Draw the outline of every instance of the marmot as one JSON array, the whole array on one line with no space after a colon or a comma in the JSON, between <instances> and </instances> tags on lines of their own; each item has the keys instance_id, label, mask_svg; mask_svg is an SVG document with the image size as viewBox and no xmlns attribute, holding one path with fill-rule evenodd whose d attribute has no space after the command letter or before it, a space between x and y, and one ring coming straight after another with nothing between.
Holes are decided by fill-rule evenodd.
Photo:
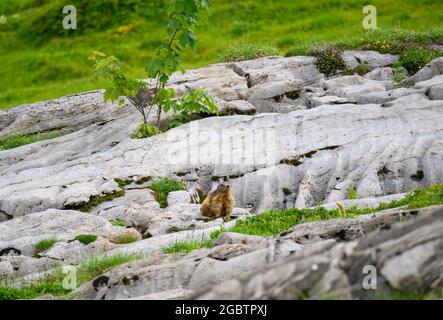
<instances>
[{"instance_id":1,"label":"marmot","mask_svg":"<svg viewBox=\"0 0 443 320\"><path fill-rule=\"evenodd\" d=\"M200 211L202 215L211 218L225 217L227 216L229 217L232 212L235 205L235 200L231 192L230 192L228 183L221 178L218 183L214 185L214 186L207 196L203 202L201 206Z\"/></svg>"}]
</instances>

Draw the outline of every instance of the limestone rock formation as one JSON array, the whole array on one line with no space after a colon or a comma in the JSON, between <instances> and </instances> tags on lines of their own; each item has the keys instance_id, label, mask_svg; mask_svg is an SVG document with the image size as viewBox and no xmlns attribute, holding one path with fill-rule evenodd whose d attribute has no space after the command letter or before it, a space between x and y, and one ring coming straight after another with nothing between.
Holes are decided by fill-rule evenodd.
<instances>
[{"instance_id":1,"label":"limestone rock formation","mask_svg":"<svg viewBox=\"0 0 443 320\"><path fill-rule=\"evenodd\" d=\"M120 253L141 253L149 256L109 271L71 293L71 297L96 299L259 298L317 298L330 293L342 298L366 298L369 292L350 289L361 280L361 267L367 264L376 265L384 290L402 290L413 286L428 291L441 286L441 216L435 207L413 210L403 207L345 220L337 219L297 225L274 237L222 233L214 242L214 247L200 249L184 254L163 254L163 248L180 241L209 239L212 232L235 225L236 221L270 209L306 208L318 206L333 209L338 201L345 210L352 206L375 207L384 202L402 199L407 191L443 182L443 77L440 57L407 79L408 88L395 83L392 66L399 57L370 51L345 51L342 56L349 70L366 62L369 72L364 75L335 75L328 78L318 70L313 57L271 57L212 65L172 76L170 84L180 95L187 89L205 87L220 107L220 116L193 121L146 139L129 138L140 122L139 114L128 105L104 104L101 90L0 111L0 140L10 136L59 129L64 136L0 152L0 277L22 277L31 282L41 278L58 264L75 264L91 257ZM220 219L209 221L200 215L200 205L214 180L226 178L237 203L231 222ZM152 181L160 177L182 180L187 190L170 192L166 197L169 206L160 207L157 194L150 189ZM95 234L98 240L86 245L75 239L78 234ZM36 253L36 243L49 239L58 240L49 248ZM135 240L131 243L119 243L122 235ZM348 199L351 188L356 190L357 199ZM172 115L164 112L162 122ZM154 122L153 113L148 120Z\"/></svg>"}]
</instances>

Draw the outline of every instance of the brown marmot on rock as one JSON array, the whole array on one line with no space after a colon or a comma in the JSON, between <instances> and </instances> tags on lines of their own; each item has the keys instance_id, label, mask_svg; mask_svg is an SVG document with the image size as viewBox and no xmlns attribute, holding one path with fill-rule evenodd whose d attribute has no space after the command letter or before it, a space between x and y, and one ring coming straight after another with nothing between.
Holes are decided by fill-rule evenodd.
<instances>
[{"instance_id":1,"label":"brown marmot on rock","mask_svg":"<svg viewBox=\"0 0 443 320\"><path fill-rule=\"evenodd\" d=\"M231 192L230 192L228 183L221 178L218 183L214 186L207 196L203 202L201 206L200 211L202 215L213 219L220 217L229 217L233 210L235 205L235 200Z\"/></svg>"}]
</instances>

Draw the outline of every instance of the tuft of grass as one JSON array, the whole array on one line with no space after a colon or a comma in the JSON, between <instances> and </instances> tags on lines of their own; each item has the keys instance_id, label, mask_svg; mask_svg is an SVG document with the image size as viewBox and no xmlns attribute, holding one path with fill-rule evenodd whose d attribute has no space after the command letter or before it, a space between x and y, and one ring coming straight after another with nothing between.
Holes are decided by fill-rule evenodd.
<instances>
[{"instance_id":1,"label":"tuft of grass","mask_svg":"<svg viewBox=\"0 0 443 320\"><path fill-rule=\"evenodd\" d=\"M220 57L220 62L233 62L245 60L255 59L268 56L274 56L281 55L281 53L278 49L273 46L255 43L245 42L242 41L228 47L225 51Z\"/></svg>"},{"instance_id":2,"label":"tuft of grass","mask_svg":"<svg viewBox=\"0 0 443 320\"><path fill-rule=\"evenodd\" d=\"M403 52L400 57L398 61L395 65L397 67L404 67L408 72L408 73L412 75L416 73L426 65L433 60L439 57L443 56L443 52L435 51L437 50L431 50L423 48L415 49L409 49Z\"/></svg>"},{"instance_id":3,"label":"tuft of grass","mask_svg":"<svg viewBox=\"0 0 443 320\"><path fill-rule=\"evenodd\" d=\"M56 296L61 296L69 293L69 290L64 289L61 281L53 282L55 281L45 281L34 285L19 288L5 287L0 287L0 300L15 300L32 299L46 294L50 294Z\"/></svg>"},{"instance_id":4,"label":"tuft of grass","mask_svg":"<svg viewBox=\"0 0 443 320\"><path fill-rule=\"evenodd\" d=\"M374 213L383 210L405 206L409 209L421 208L430 206L443 204L443 184L437 184L427 188L423 188L417 189L409 193L402 199L380 204L374 208L359 208L355 206L351 207L346 210L340 208L329 210L322 207L318 207L310 209L298 209L296 208L284 210L270 210L255 216L242 220L237 220L235 226L228 231L246 234L268 236L273 236L287 230L293 226L302 223L341 218L352 218L360 215Z\"/></svg>"},{"instance_id":5,"label":"tuft of grass","mask_svg":"<svg viewBox=\"0 0 443 320\"><path fill-rule=\"evenodd\" d=\"M396 86L401 86L401 81L405 78L407 77L407 71L401 66L398 65L394 66L394 82Z\"/></svg>"},{"instance_id":6,"label":"tuft of grass","mask_svg":"<svg viewBox=\"0 0 443 320\"><path fill-rule=\"evenodd\" d=\"M83 234L76 236L74 239L79 241L85 245L87 245L91 243L96 241L97 240L97 236L93 234Z\"/></svg>"},{"instance_id":7,"label":"tuft of grass","mask_svg":"<svg viewBox=\"0 0 443 320\"><path fill-rule=\"evenodd\" d=\"M139 253L135 253L129 254L118 253L113 255L106 255L99 257L93 257L87 260L82 262L78 265L77 274L77 278L79 286L90 281L96 277L110 270L115 267L132 261L141 259L145 257L145 255Z\"/></svg>"},{"instance_id":8,"label":"tuft of grass","mask_svg":"<svg viewBox=\"0 0 443 320\"><path fill-rule=\"evenodd\" d=\"M120 188L123 188L128 185L132 183L134 181L130 179L123 180L125 179L114 178L115 182L119 185Z\"/></svg>"},{"instance_id":9,"label":"tuft of grass","mask_svg":"<svg viewBox=\"0 0 443 320\"><path fill-rule=\"evenodd\" d=\"M150 137L161 133L161 130L156 127L156 126L144 123L143 122L131 136L131 138L136 139L148 138Z\"/></svg>"},{"instance_id":10,"label":"tuft of grass","mask_svg":"<svg viewBox=\"0 0 443 320\"><path fill-rule=\"evenodd\" d=\"M5 150L16 148L21 146L30 144L41 141L48 140L55 138L61 135L61 131L57 130L53 130L55 131L51 131L33 134L26 135L22 135L10 137L0 142L0 151Z\"/></svg>"},{"instance_id":11,"label":"tuft of grass","mask_svg":"<svg viewBox=\"0 0 443 320\"><path fill-rule=\"evenodd\" d=\"M159 181L155 181L151 183L150 189L152 189L155 193L155 197L161 208L165 208L168 206L167 199L167 195L171 192L175 191L186 190L186 186L184 182L177 180L170 179L166 178L161 178Z\"/></svg>"},{"instance_id":12,"label":"tuft of grass","mask_svg":"<svg viewBox=\"0 0 443 320\"><path fill-rule=\"evenodd\" d=\"M84 212L89 212L96 206L104 202L113 200L114 199L119 197L124 196L126 190L122 189L121 190L117 190L110 193L107 193L103 195L95 196L91 196L89 201L83 203L72 205L67 206L64 208L69 209L76 210Z\"/></svg>"},{"instance_id":13,"label":"tuft of grass","mask_svg":"<svg viewBox=\"0 0 443 320\"><path fill-rule=\"evenodd\" d=\"M57 241L56 239L44 239L40 241L35 245L36 249L36 254L40 253L41 252L45 251L53 246Z\"/></svg>"},{"instance_id":14,"label":"tuft of grass","mask_svg":"<svg viewBox=\"0 0 443 320\"><path fill-rule=\"evenodd\" d=\"M348 191L348 198L352 200L355 199L357 199L357 193L354 187L354 186L351 185Z\"/></svg>"},{"instance_id":15,"label":"tuft of grass","mask_svg":"<svg viewBox=\"0 0 443 320\"><path fill-rule=\"evenodd\" d=\"M212 240L203 241L195 240L187 240L185 241L177 241L166 247L162 247L162 252L166 254L179 253L187 253L191 251L205 247L208 248L212 247Z\"/></svg>"},{"instance_id":16,"label":"tuft of grass","mask_svg":"<svg viewBox=\"0 0 443 320\"><path fill-rule=\"evenodd\" d=\"M123 220L119 219L118 219L111 221L111 224L115 226L121 227L125 227L126 225L126 224Z\"/></svg>"},{"instance_id":17,"label":"tuft of grass","mask_svg":"<svg viewBox=\"0 0 443 320\"><path fill-rule=\"evenodd\" d=\"M31 286L27 286L15 288L4 286L0 286L0 300L32 299L46 294L50 294L54 296L62 296L67 294L72 290L64 289L62 283L65 275L62 273L61 268L58 268L53 275L42 281ZM123 254L107 255L100 257L93 257L78 264L76 276L77 280L77 287L78 287L90 281L100 275L119 265L144 258L145 255L136 253L134 254Z\"/></svg>"},{"instance_id":18,"label":"tuft of grass","mask_svg":"<svg viewBox=\"0 0 443 320\"><path fill-rule=\"evenodd\" d=\"M139 240L138 239L136 236L128 234L124 234L120 236L114 241L114 243L119 244L126 244L131 243Z\"/></svg>"},{"instance_id":19,"label":"tuft of grass","mask_svg":"<svg viewBox=\"0 0 443 320\"><path fill-rule=\"evenodd\" d=\"M359 74L361 77L370 71L368 63L365 61L361 61L357 67L353 70L353 72Z\"/></svg>"}]
</instances>

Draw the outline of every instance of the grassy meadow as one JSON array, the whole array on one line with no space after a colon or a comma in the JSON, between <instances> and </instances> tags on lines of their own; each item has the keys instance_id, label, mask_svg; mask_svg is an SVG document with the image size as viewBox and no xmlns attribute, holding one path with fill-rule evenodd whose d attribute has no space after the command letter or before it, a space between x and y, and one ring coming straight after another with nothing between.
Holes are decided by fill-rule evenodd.
<instances>
[{"instance_id":1,"label":"grassy meadow","mask_svg":"<svg viewBox=\"0 0 443 320\"><path fill-rule=\"evenodd\" d=\"M144 67L148 58L153 55L160 40L166 37L165 29L167 0L73 0L69 2L77 8L78 30L64 30L62 26L63 14L62 9L66 2L62 0L1 0L0 5L0 16L4 22L0 26L0 108L8 108L19 104L39 101L102 87L102 83L94 83L90 81L92 69L87 57L94 49L117 56L130 66L132 74L138 77L145 77ZM343 41L351 44L368 36L369 32L362 29L363 7L368 2L357 0L245 0L239 1L213 0L213 4L208 14L203 15L200 27L196 32L198 39L196 48L184 55L186 68L194 68L223 60L229 60L230 55L243 55L243 50L250 51L246 56L252 56L258 49L267 54L301 54L311 42L326 41ZM379 29L386 30L393 27L416 31L425 31L443 26L443 7L440 0L374 0L370 2L377 7ZM438 30L436 37L441 39L442 32Z\"/></svg>"}]
</instances>

